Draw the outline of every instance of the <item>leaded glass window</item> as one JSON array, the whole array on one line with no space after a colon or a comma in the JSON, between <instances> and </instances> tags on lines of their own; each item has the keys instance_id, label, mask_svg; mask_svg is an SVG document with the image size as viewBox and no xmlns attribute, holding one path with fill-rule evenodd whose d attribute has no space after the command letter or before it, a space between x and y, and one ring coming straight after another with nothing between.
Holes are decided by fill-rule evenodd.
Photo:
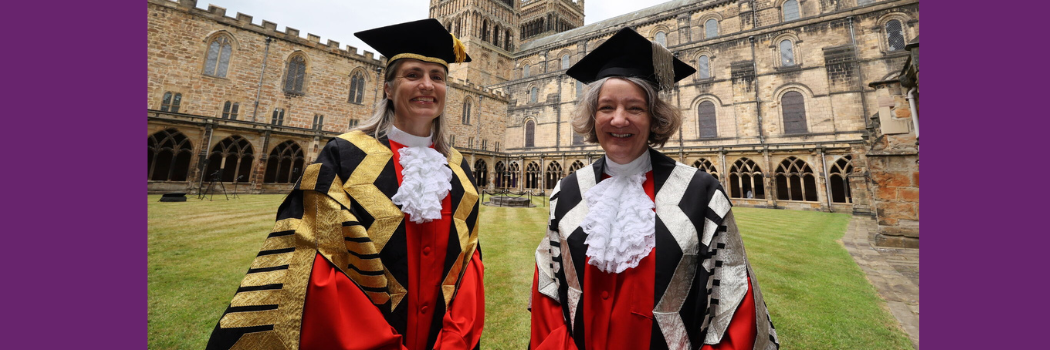
<instances>
[{"instance_id":1,"label":"leaded glass window","mask_svg":"<svg viewBox=\"0 0 1050 350\"><path fill-rule=\"evenodd\" d=\"M784 21L796 20L800 18L799 4L798 4L797 0L787 0L782 6Z\"/></svg>"},{"instance_id":2,"label":"leaded glass window","mask_svg":"<svg viewBox=\"0 0 1050 350\"><path fill-rule=\"evenodd\" d=\"M714 19L708 19L705 23L704 27L705 31L705 39L709 39L714 38L718 36L718 21Z\"/></svg>"},{"instance_id":3,"label":"leaded glass window","mask_svg":"<svg viewBox=\"0 0 1050 350\"><path fill-rule=\"evenodd\" d=\"M228 38L224 36L219 36L210 43L207 54L204 74L219 77L226 77L230 59L232 52L232 47Z\"/></svg>"},{"instance_id":4,"label":"leaded glass window","mask_svg":"<svg viewBox=\"0 0 1050 350\"><path fill-rule=\"evenodd\" d=\"M699 133L700 138L712 138L717 137L717 123L715 106L713 102L709 101L703 101L698 107Z\"/></svg>"},{"instance_id":5,"label":"leaded glass window","mask_svg":"<svg viewBox=\"0 0 1050 350\"><path fill-rule=\"evenodd\" d=\"M291 93L302 94L305 76L305 71L306 63L304 57L300 55L295 55L289 62L287 67L285 85L285 92Z\"/></svg>"},{"instance_id":6,"label":"leaded glass window","mask_svg":"<svg viewBox=\"0 0 1050 350\"><path fill-rule=\"evenodd\" d=\"M698 57L697 65L699 73L699 79L706 79L711 78L709 62L709 57L705 55Z\"/></svg>"},{"instance_id":7,"label":"leaded glass window","mask_svg":"<svg viewBox=\"0 0 1050 350\"><path fill-rule=\"evenodd\" d=\"M903 28L901 22L897 20L888 21L885 26L889 50L894 51L903 50L906 44L903 32Z\"/></svg>"},{"instance_id":8,"label":"leaded glass window","mask_svg":"<svg viewBox=\"0 0 1050 350\"><path fill-rule=\"evenodd\" d=\"M796 65L795 64L792 41L786 39L781 41L779 45L780 49L780 54L782 62L782 67L788 67Z\"/></svg>"},{"instance_id":9,"label":"leaded glass window","mask_svg":"<svg viewBox=\"0 0 1050 350\"><path fill-rule=\"evenodd\" d=\"M784 133L789 134L807 133L807 127L804 100L802 94L796 91L789 91L782 96L782 104L784 123Z\"/></svg>"}]
</instances>

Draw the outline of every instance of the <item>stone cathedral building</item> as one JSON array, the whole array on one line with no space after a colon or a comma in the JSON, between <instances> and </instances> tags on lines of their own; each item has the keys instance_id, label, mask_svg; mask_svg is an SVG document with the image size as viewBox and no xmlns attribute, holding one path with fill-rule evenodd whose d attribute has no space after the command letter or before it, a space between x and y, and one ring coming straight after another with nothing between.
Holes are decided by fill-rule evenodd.
<instances>
[{"instance_id":1,"label":"stone cathedral building","mask_svg":"<svg viewBox=\"0 0 1050 350\"><path fill-rule=\"evenodd\" d=\"M698 71L661 96L679 108L684 118L682 129L660 151L717 177L737 206L844 212L876 217L879 225L878 243L895 246L918 247L918 62L919 6L918 0L676 0L590 24L584 24L585 0L429 0L429 14L464 42L474 62L451 67L445 115L452 130L452 144L471 159L479 188L548 194L558 179L602 156L599 146L585 143L569 124L574 105L587 87L564 75L564 71L622 27L629 27L668 48ZM308 33L303 37L291 22L282 33L273 22L253 23L253 17L214 6L199 10L195 0L148 0L148 192L197 192L213 181L243 193L278 193L288 191L325 142L369 117L378 98L385 58Z\"/></svg>"}]
</instances>

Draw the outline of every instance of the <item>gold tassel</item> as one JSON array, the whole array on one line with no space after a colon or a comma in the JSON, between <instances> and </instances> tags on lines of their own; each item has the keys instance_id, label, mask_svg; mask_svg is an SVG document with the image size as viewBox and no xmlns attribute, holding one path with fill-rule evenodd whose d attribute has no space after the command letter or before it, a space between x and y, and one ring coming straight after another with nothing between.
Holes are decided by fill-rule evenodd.
<instances>
[{"instance_id":1,"label":"gold tassel","mask_svg":"<svg viewBox=\"0 0 1050 350\"><path fill-rule=\"evenodd\" d=\"M454 35L450 33L452 37L453 41L453 49L455 56L455 63L459 63L465 61L467 56L464 44Z\"/></svg>"},{"instance_id":2,"label":"gold tassel","mask_svg":"<svg viewBox=\"0 0 1050 350\"><path fill-rule=\"evenodd\" d=\"M674 58L672 53L661 45L655 42L652 42L652 58L656 77L662 91L668 91L673 87L674 81Z\"/></svg>"}]
</instances>

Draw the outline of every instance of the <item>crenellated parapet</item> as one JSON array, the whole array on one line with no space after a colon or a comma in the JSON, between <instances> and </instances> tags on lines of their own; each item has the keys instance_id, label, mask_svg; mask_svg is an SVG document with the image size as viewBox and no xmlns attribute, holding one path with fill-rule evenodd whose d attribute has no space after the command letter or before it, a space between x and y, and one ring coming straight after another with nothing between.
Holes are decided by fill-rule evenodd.
<instances>
[{"instance_id":1,"label":"crenellated parapet","mask_svg":"<svg viewBox=\"0 0 1050 350\"><path fill-rule=\"evenodd\" d=\"M313 48L344 57L376 65L383 65L387 58L368 51L359 54L357 48L349 45L340 48L340 42L329 39L322 44L319 35L308 33L305 38L300 36L300 30L286 26L285 31L278 31L276 23L266 20L261 20L261 24L253 24L253 16L237 12L235 17L227 17L227 9L209 4L207 10L197 8L197 0L147 0L151 4L186 12L193 15L207 18L216 22L277 39L304 46Z\"/></svg>"}]
</instances>

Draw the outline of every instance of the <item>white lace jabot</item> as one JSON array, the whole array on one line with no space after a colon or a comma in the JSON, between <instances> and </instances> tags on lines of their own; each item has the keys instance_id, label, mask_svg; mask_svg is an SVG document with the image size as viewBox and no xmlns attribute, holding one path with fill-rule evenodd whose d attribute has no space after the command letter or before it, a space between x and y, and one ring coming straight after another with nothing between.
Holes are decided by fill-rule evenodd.
<instances>
[{"instance_id":1,"label":"white lace jabot","mask_svg":"<svg viewBox=\"0 0 1050 350\"><path fill-rule=\"evenodd\" d=\"M429 222L441 218L441 207L442 201L451 189L452 170L447 166L447 158L439 152L429 147L431 143L431 136L423 137L412 135L392 126L387 134L390 140L405 145L399 151L399 162L402 167L402 182L396 194L391 198L394 204L401 206L402 212L408 214L411 221L417 223Z\"/></svg>"},{"instance_id":2,"label":"white lace jabot","mask_svg":"<svg viewBox=\"0 0 1050 350\"><path fill-rule=\"evenodd\" d=\"M655 246L655 220L654 203L645 192L643 186L645 175L652 167L648 150L636 159L626 164L617 164L606 156L605 172L611 177L600 182L587 191L584 195L588 205L588 211L581 225L588 235L585 241L588 247L586 253L590 259L588 263L607 273L619 273L627 269L636 267L641 259L645 258Z\"/></svg>"}]
</instances>

